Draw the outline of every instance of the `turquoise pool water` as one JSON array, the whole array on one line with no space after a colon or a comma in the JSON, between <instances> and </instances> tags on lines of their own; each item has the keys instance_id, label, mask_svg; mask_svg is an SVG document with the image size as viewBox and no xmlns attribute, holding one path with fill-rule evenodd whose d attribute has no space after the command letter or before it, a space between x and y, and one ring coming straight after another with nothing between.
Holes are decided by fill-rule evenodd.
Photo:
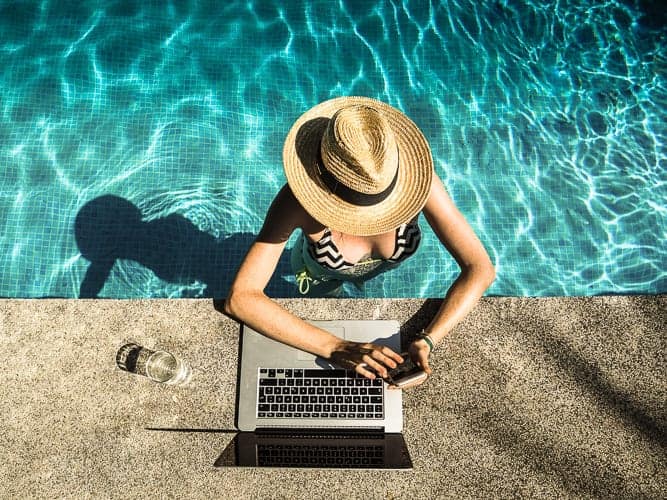
<instances>
[{"instance_id":1,"label":"turquoise pool water","mask_svg":"<svg viewBox=\"0 0 667 500\"><path fill-rule=\"evenodd\" d=\"M330 97L355 94L379 98L405 111L423 130L431 144L438 173L481 238L497 266L498 277L489 294L516 296L585 295L608 293L666 293L667 285L666 45L665 15L655 2L631 1L348 1L68 1L56 0L0 2L0 297L223 297L236 267L261 224L271 199L284 182L281 166L282 141L293 121L307 108ZM427 229L421 251L397 270L369 282L362 294L371 297L441 296L458 271L456 265ZM273 295L294 296L294 284L284 261L269 288Z\"/></svg>"}]
</instances>

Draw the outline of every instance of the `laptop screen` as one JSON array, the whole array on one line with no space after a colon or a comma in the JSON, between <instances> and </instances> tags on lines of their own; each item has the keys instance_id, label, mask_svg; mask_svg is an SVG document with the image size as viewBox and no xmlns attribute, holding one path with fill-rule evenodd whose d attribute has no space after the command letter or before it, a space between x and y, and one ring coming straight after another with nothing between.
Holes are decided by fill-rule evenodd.
<instances>
[{"instance_id":1,"label":"laptop screen","mask_svg":"<svg viewBox=\"0 0 667 500\"><path fill-rule=\"evenodd\" d=\"M363 432L314 432L310 429L301 431L242 432L237 434L215 462L215 467L257 467L280 468L338 468L361 469L411 469L412 463L403 436L399 434L391 434Z\"/></svg>"}]
</instances>

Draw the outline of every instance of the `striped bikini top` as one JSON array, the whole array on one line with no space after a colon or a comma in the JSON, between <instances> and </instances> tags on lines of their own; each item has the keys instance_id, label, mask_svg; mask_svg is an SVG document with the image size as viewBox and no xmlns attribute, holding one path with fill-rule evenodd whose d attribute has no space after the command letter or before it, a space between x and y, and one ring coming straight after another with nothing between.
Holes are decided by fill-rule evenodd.
<instances>
[{"instance_id":1,"label":"striped bikini top","mask_svg":"<svg viewBox=\"0 0 667 500\"><path fill-rule=\"evenodd\" d=\"M326 228L320 240L316 242L310 242L308 250L310 255L316 262L324 267L334 270L339 271L350 269L357 265L362 264L362 262L355 264L347 262L342 255L332 238L330 229ZM415 253L421 240L421 233L416 217L413 220L400 226L396 230L396 236L394 252L386 261L394 263L399 263Z\"/></svg>"}]
</instances>

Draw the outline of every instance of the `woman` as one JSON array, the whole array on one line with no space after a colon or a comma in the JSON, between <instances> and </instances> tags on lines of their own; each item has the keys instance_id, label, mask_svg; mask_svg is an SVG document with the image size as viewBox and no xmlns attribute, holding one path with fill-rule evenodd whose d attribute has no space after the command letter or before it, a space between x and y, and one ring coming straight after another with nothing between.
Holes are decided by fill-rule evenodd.
<instances>
[{"instance_id":1,"label":"woman","mask_svg":"<svg viewBox=\"0 0 667 500\"><path fill-rule=\"evenodd\" d=\"M403 361L401 356L387 347L375 344L345 341L294 316L265 295L263 291L272 276L289 237L297 228L302 230L301 239L293 250L292 261L301 293L322 295L334 292L346 280L359 283L398 265L412 254L419 242L418 216L421 211L437 236L461 267L461 274L451 286L439 310L429 325L408 348L411 359L427 373L431 373L428 359L432 350L473 307L495 278L495 271L486 251L433 172L433 163L428 143L416 125L400 111L384 103L364 97L344 97L326 101L312 108L297 120L286 138L283 155L287 183L276 196L267 214L262 230L240 267L225 304L225 311L268 337L330 360L369 378L386 377L387 371Z\"/></svg>"}]
</instances>

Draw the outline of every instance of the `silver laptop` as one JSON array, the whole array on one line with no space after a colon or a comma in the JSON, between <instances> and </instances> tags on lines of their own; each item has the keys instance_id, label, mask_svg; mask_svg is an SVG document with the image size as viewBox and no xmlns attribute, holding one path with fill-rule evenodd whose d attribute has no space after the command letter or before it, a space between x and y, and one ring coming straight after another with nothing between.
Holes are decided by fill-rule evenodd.
<instances>
[{"instance_id":1,"label":"silver laptop","mask_svg":"<svg viewBox=\"0 0 667 500\"><path fill-rule=\"evenodd\" d=\"M343 370L325 360L270 339L243 324L241 332L241 349L237 403L237 426L241 431L215 464L219 466L239 466L408 469L413 466L402 435L402 390L387 390L387 384L381 379L370 380L351 370ZM338 321L312 321L315 325L347 340L383 344L400 353L399 322L385 320L342 320Z\"/></svg>"}]
</instances>

